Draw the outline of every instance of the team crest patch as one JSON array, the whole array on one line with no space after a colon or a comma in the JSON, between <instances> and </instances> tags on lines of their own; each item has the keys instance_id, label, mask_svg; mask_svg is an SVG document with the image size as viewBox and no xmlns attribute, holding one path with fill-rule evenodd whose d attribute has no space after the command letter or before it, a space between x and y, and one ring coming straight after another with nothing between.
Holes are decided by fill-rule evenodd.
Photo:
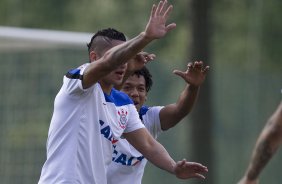
<instances>
[{"instance_id":1,"label":"team crest patch","mask_svg":"<svg viewBox=\"0 0 282 184\"><path fill-rule=\"evenodd\" d=\"M119 126L123 129L125 129L126 125L128 112L124 109L120 109L119 111L118 109L119 121Z\"/></svg>"}]
</instances>

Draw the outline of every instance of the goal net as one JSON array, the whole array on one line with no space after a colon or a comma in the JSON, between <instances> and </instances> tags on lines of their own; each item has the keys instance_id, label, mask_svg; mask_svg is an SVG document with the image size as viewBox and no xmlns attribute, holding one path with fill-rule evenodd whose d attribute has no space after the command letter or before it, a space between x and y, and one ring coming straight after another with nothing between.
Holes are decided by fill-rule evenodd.
<instances>
[{"instance_id":1,"label":"goal net","mask_svg":"<svg viewBox=\"0 0 282 184\"><path fill-rule=\"evenodd\" d=\"M0 101L0 173L1 183L19 183L24 184L37 183L39 178L41 169L46 157L46 143L48 130L53 108L53 101L55 96L61 85L63 76L67 70L88 61L88 57L86 44L91 38L92 34L88 33L33 29L9 27L0 27L0 58L1 62L0 73L1 80Z\"/></svg>"}]
</instances>

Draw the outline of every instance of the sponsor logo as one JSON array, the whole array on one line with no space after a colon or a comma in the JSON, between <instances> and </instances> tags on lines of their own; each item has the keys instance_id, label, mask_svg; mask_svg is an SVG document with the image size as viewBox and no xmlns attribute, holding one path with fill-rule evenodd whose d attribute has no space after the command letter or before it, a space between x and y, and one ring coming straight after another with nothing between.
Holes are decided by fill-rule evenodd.
<instances>
[{"instance_id":1,"label":"sponsor logo","mask_svg":"<svg viewBox=\"0 0 282 184\"><path fill-rule=\"evenodd\" d=\"M111 141L112 144L116 143L118 140L114 138L113 134L109 125L106 125L101 119L99 122L101 126L101 130L100 131L103 136L110 141Z\"/></svg>"},{"instance_id":2,"label":"sponsor logo","mask_svg":"<svg viewBox=\"0 0 282 184\"><path fill-rule=\"evenodd\" d=\"M117 146L113 145L114 150L113 153L112 161L116 162L116 163L128 166L135 166L141 162L144 158L144 156L134 157L128 155L123 153L119 152L115 149L116 147Z\"/></svg>"}]
</instances>

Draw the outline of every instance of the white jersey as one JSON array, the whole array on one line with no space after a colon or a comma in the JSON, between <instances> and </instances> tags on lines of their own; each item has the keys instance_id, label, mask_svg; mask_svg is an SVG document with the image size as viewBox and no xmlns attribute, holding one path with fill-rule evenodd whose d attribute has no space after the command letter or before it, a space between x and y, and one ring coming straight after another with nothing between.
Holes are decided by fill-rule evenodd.
<instances>
[{"instance_id":1,"label":"white jersey","mask_svg":"<svg viewBox=\"0 0 282 184\"><path fill-rule=\"evenodd\" d=\"M143 155L134 148L128 141L124 139L120 139L116 144L114 144L113 160L109 166L107 172L108 184L141 184L145 166L147 162ZM140 110L139 115L145 126L154 138L156 139L158 135L162 132L159 117L159 113L162 107L158 106L147 108L149 107L143 106Z\"/></svg>"},{"instance_id":2,"label":"white jersey","mask_svg":"<svg viewBox=\"0 0 282 184\"><path fill-rule=\"evenodd\" d=\"M54 106L54 110L49 130L47 144L47 159L43 166L39 182L41 184L107 184L106 171L106 167L110 164L112 157L112 144L119 139L123 132L129 132L144 127L131 100L126 94L113 89L110 95L104 94L98 82L88 89L83 89L82 84L82 80L84 69L90 64L85 64L78 68L70 71L64 77L63 84L55 99Z\"/></svg>"}]
</instances>

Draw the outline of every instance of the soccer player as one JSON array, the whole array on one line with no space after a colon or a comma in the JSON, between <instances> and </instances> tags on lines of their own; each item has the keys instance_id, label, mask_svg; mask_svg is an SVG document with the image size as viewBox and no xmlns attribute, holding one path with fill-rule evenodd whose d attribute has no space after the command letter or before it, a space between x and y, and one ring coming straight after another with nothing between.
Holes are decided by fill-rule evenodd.
<instances>
[{"instance_id":1,"label":"soccer player","mask_svg":"<svg viewBox=\"0 0 282 184\"><path fill-rule=\"evenodd\" d=\"M157 6L153 5L149 20L144 31L129 41L125 41L125 35L113 29L107 29L97 32L91 39L88 45L90 62L68 72L64 77L62 86L55 99L53 114L48 134L47 147L47 158L43 166L39 182L41 184L72 184L76 183L89 184L107 184L106 169L112 158L112 144L116 142L122 135L138 150L155 165L173 174L182 179L187 179L193 177L203 178L202 173L207 172L207 168L201 164L190 162L183 160L176 163L169 155L162 145L152 138L140 120L137 112L129 97L123 93L113 89L113 85L121 83L126 69L127 62L143 49L147 45L154 40L164 37L168 32L176 27L174 23L166 25L167 19L172 9L172 5L167 5L167 1L160 1Z\"/></svg>"},{"instance_id":2,"label":"soccer player","mask_svg":"<svg viewBox=\"0 0 282 184\"><path fill-rule=\"evenodd\" d=\"M261 172L272 157L281 144L282 142L282 102L280 102L280 103L274 112L270 117L267 122L266 125L259 136L254 149L252 155L249 165L243 177L240 181L239 184L258 184L259 182L259 176Z\"/></svg>"},{"instance_id":3,"label":"soccer player","mask_svg":"<svg viewBox=\"0 0 282 184\"><path fill-rule=\"evenodd\" d=\"M183 72L177 70L173 72L183 78L186 83L186 86L176 103L163 106L156 106L148 107L143 105L147 99L147 95L152 85L151 75L146 67L136 71L125 79L123 85L119 87L121 91L127 93L133 101L139 113L140 118L151 135L156 139L159 134L163 131L165 131L171 128L181 121L191 110L196 100L200 86L204 81L209 68L209 66L204 66L203 62L198 62L188 63L188 69ZM110 165L107 170L108 184L141 184L145 166L147 161L142 154L132 147L127 140L121 139L114 144L113 161ZM149 58L149 55L144 56Z\"/></svg>"}]
</instances>

